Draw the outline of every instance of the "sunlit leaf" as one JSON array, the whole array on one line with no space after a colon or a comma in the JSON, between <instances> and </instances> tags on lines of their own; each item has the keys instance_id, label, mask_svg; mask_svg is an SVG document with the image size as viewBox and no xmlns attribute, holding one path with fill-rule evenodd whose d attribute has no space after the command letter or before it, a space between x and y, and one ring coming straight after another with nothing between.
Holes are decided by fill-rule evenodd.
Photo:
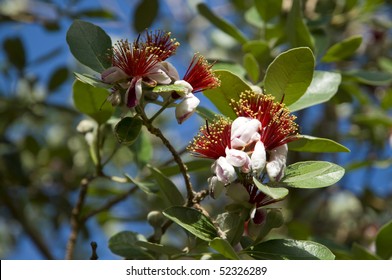
<instances>
[{"instance_id":1,"label":"sunlit leaf","mask_svg":"<svg viewBox=\"0 0 392 280\"><path fill-rule=\"evenodd\" d=\"M82 82L90 85L94 87L99 87L108 89L112 87L112 85L104 83L99 79L91 75L87 74L74 73L74 74L76 78L77 79Z\"/></svg>"},{"instance_id":2,"label":"sunlit leaf","mask_svg":"<svg viewBox=\"0 0 392 280\"><path fill-rule=\"evenodd\" d=\"M343 176L345 172L344 168L338 165L329 162L323 161L306 161L302 162L298 162L288 166L285 171L285 175L280 182L285 184L290 187L299 188L320 188L330 186L338 182Z\"/></svg>"},{"instance_id":3,"label":"sunlit leaf","mask_svg":"<svg viewBox=\"0 0 392 280\"><path fill-rule=\"evenodd\" d=\"M142 121L137 117L125 117L120 120L115 126L114 131L118 141L123 144L128 145L133 144L137 139L140 133L142 126Z\"/></svg>"},{"instance_id":4,"label":"sunlit leaf","mask_svg":"<svg viewBox=\"0 0 392 280\"><path fill-rule=\"evenodd\" d=\"M169 206L179 205L183 205L184 203L184 199L181 193L178 189L176 185L158 169L148 165L153 177L154 177L158 184L160 188L162 194L165 199L169 202Z\"/></svg>"},{"instance_id":5,"label":"sunlit leaf","mask_svg":"<svg viewBox=\"0 0 392 280\"><path fill-rule=\"evenodd\" d=\"M280 101L284 95L284 103L289 106L298 100L304 94L311 83L313 76L315 60L312 51L306 47L301 47L299 48L291 49L278 55L267 69L264 81L264 86L267 94L270 94L276 97L276 100Z\"/></svg>"},{"instance_id":6,"label":"sunlit leaf","mask_svg":"<svg viewBox=\"0 0 392 280\"><path fill-rule=\"evenodd\" d=\"M159 85L155 87L154 87L152 91L158 93L167 92L171 92L176 91L174 92L185 94L188 90L184 85L172 84L168 85Z\"/></svg>"},{"instance_id":7,"label":"sunlit leaf","mask_svg":"<svg viewBox=\"0 0 392 280\"><path fill-rule=\"evenodd\" d=\"M362 36L357 36L357 35L348 38L342 41L335 44L328 49L326 53L322 59L323 62L335 62L340 61L352 56L355 52L360 46L362 42Z\"/></svg>"},{"instance_id":8,"label":"sunlit leaf","mask_svg":"<svg viewBox=\"0 0 392 280\"><path fill-rule=\"evenodd\" d=\"M389 221L389 222L381 227L376 237L376 251L379 256L384 259L390 259L392 256L392 221Z\"/></svg>"},{"instance_id":9,"label":"sunlit leaf","mask_svg":"<svg viewBox=\"0 0 392 280\"><path fill-rule=\"evenodd\" d=\"M225 240L221 238L214 238L210 243L211 248L215 249L217 251L228 259L235 260L239 260L239 258L237 254L234 249L227 240Z\"/></svg>"},{"instance_id":10,"label":"sunlit leaf","mask_svg":"<svg viewBox=\"0 0 392 280\"><path fill-rule=\"evenodd\" d=\"M187 167L188 172L192 172L204 170L209 170L212 163L212 161L208 159L198 159L190 161L184 163ZM160 169L162 173L166 175L167 176L172 176L180 173L180 169L179 169L178 165L172 165L170 166L164 166Z\"/></svg>"},{"instance_id":11,"label":"sunlit leaf","mask_svg":"<svg viewBox=\"0 0 392 280\"><path fill-rule=\"evenodd\" d=\"M155 182L151 181L142 181L132 177L130 175L126 174L125 175L130 182L134 184L140 189L144 192L148 194L156 194L159 190L159 188Z\"/></svg>"},{"instance_id":12,"label":"sunlit leaf","mask_svg":"<svg viewBox=\"0 0 392 280\"><path fill-rule=\"evenodd\" d=\"M220 87L204 91L204 95L213 103L222 114L232 119L236 119L236 115L233 109L230 105L231 99L239 100L239 96L241 92L251 89L241 78L230 72L225 70L216 70L215 73L221 81L221 85Z\"/></svg>"},{"instance_id":13,"label":"sunlit leaf","mask_svg":"<svg viewBox=\"0 0 392 280\"><path fill-rule=\"evenodd\" d=\"M218 215L215 221L219 226L220 230L224 232L226 236L226 240L231 244L237 244L243 234L244 230L245 219L247 219L247 216L243 215L243 213L241 213L237 211L238 212L225 212Z\"/></svg>"},{"instance_id":14,"label":"sunlit leaf","mask_svg":"<svg viewBox=\"0 0 392 280\"><path fill-rule=\"evenodd\" d=\"M99 73L111 66L111 62L108 57L108 53L112 46L111 39L103 29L91 23L79 20L75 20L70 27L66 36L66 40L74 57L81 63L89 67L93 70Z\"/></svg>"},{"instance_id":15,"label":"sunlit leaf","mask_svg":"<svg viewBox=\"0 0 392 280\"><path fill-rule=\"evenodd\" d=\"M281 187L270 187L261 183L255 178L253 178L253 181L258 189L265 194L276 200L282 199L287 196L289 192L288 189Z\"/></svg>"},{"instance_id":16,"label":"sunlit leaf","mask_svg":"<svg viewBox=\"0 0 392 280\"><path fill-rule=\"evenodd\" d=\"M112 106L106 100L108 96L108 92L106 89L98 88L92 86L81 82L76 80L73 85L73 99L75 107L81 112L88 115L101 124L107 121L112 115L114 110Z\"/></svg>"},{"instance_id":17,"label":"sunlit leaf","mask_svg":"<svg viewBox=\"0 0 392 280\"><path fill-rule=\"evenodd\" d=\"M134 13L133 22L133 26L135 30L135 31L139 33L143 31L147 28L151 27L155 19L158 14L159 8L159 1L157 0L141 0L137 6Z\"/></svg>"},{"instance_id":18,"label":"sunlit leaf","mask_svg":"<svg viewBox=\"0 0 392 280\"><path fill-rule=\"evenodd\" d=\"M285 239L272 239L252 247L245 251L251 256L256 259L277 260L332 260L336 257L329 249L323 245L312 241L308 241Z\"/></svg>"},{"instance_id":19,"label":"sunlit leaf","mask_svg":"<svg viewBox=\"0 0 392 280\"><path fill-rule=\"evenodd\" d=\"M165 216L191 233L197 237L203 240L207 241L211 241L218 236L216 229L210 219L199 211L195 209L186 207L179 206L175 206L165 210L163 213Z\"/></svg>"},{"instance_id":20,"label":"sunlit leaf","mask_svg":"<svg viewBox=\"0 0 392 280\"><path fill-rule=\"evenodd\" d=\"M198 12L207 19L214 25L222 31L229 35L235 39L240 43L244 44L247 40L247 39L243 33L232 24L228 22L224 19L216 15L207 5L203 3L199 3L197 6Z\"/></svg>"},{"instance_id":21,"label":"sunlit leaf","mask_svg":"<svg viewBox=\"0 0 392 280\"><path fill-rule=\"evenodd\" d=\"M312 81L306 91L299 99L289 106L290 111L294 112L305 108L313 106L317 104L323 103L331 99L335 95L338 90L339 86L341 82L341 75L338 73L329 72L325 71L315 71L313 77Z\"/></svg>"},{"instance_id":22,"label":"sunlit leaf","mask_svg":"<svg viewBox=\"0 0 392 280\"><path fill-rule=\"evenodd\" d=\"M330 139L324 138L320 138L312 136L306 135L300 135L298 140L293 141L288 144L289 150L305 152L316 152L320 153L341 152L350 152L350 150L345 146Z\"/></svg>"},{"instance_id":23,"label":"sunlit leaf","mask_svg":"<svg viewBox=\"0 0 392 280\"><path fill-rule=\"evenodd\" d=\"M259 63L261 65L266 67L272 60L272 58L270 52L270 48L267 42L266 41L258 40L253 40L249 41L243 45L243 51L251 53L256 59Z\"/></svg>"}]
</instances>

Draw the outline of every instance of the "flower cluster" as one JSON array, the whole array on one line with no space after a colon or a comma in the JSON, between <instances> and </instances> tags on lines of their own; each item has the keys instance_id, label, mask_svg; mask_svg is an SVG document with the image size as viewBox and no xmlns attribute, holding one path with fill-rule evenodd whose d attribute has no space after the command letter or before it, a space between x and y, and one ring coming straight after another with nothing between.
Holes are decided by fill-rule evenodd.
<instances>
[{"instance_id":1,"label":"flower cluster","mask_svg":"<svg viewBox=\"0 0 392 280\"><path fill-rule=\"evenodd\" d=\"M279 181L283 177L288 150L287 143L297 139L298 125L294 122L295 118L288 110L282 102L275 102L274 96L248 91L240 94L239 101L232 100L231 105L236 113L237 117L234 121L219 116L213 123L204 125L198 134L187 148L193 156L213 159L212 170L214 175L208 179L212 196L217 196L226 186L228 193L239 193L246 189L246 200L257 208L274 202L272 198L259 191L253 182L253 178L263 178L266 172L270 181ZM234 195L233 198L239 195Z\"/></svg>"},{"instance_id":2,"label":"flower cluster","mask_svg":"<svg viewBox=\"0 0 392 280\"><path fill-rule=\"evenodd\" d=\"M133 108L138 105L143 96L143 92L152 93L143 89L144 87L151 88L161 85L168 85L173 84L182 86L183 90L181 91L162 95L164 99L171 98L172 101L181 99L176 108L176 117L179 123L181 123L191 116L200 102L198 98L194 96L194 93L219 86L220 82L211 69L212 65L201 55L195 54L183 78L180 79L177 69L170 63L165 60L175 53L179 44L175 39L171 38L171 34L161 31L147 32L142 38L141 34L136 40L131 43L126 40L121 40L116 43L112 49L110 57L112 66L101 73L101 79L104 83L113 84L112 93L109 98L109 102L115 105L125 104L128 108Z\"/></svg>"}]
</instances>

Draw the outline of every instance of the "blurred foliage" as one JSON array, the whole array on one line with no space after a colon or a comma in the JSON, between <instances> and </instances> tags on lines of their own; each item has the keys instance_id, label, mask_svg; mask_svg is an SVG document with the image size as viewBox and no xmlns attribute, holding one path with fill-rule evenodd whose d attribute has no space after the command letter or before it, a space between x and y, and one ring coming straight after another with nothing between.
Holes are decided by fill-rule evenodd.
<instances>
[{"instance_id":1,"label":"blurred foliage","mask_svg":"<svg viewBox=\"0 0 392 280\"><path fill-rule=\"evenodd\" d=\"M230 0L194 6L193 1L181 1L181 10L176 1L116 1L114 6L102 6L94 1L81 0L55 1L21 1L9 0L0 2L0 22L2 29L12 31L1 33L0 120L0 258L13 256L14 250L19 250L18 258L31 258L18 245L27 237L37 247L35 258L63 258L71 214L81 185L81 180L95 171L91 162L97 153L88 146L89 133L79 134L76 129L81 117L69 100L73 80L71 73L83 66L69 61L68 50L63 39L60 46L50 37L58 33L62 39L74 19L84 19L103 23L108 27L115 26L113 33L126 38L151 26L168 30L183 42L187 42L189 54L196 50L217 61L215 69L228 69L260 86L263 81L267 67L279 53L293 47L310 47L316 56L316 70L339 72L343 76L337 94L327 103L296 112L303 133L336 140L350 148L351 154L333 155L333 161L346 167L347 175L336 187L323 190L291 191L284 211L285 223L279 230L273 230L274 236L313 240L328 246L338 258L370 259L391 258L390 252L384 250L382 244L387 244L392 210L392 116L392 56L391 49L392 1L353 0L335 1L325 0L252 0L244 1ZM141 175L146 174L145 163L166 167L167 177L179 172L173 172L172 161L161 151L153 149L155 139L142 130L139 139L130 146L119 145L115 136L104 132L113 129L110 121L88 132L101 134L97 149L103 149L104 170L119 176L124 169L128 173L126 182L115 182L104 177L92 181L83 213L87 215L116 199L123 202L93 216L103 234L112 235L114 227L128 229L143 221L146 235L154 232L145 221L149 209L147 204L163 209L166 197L156 197L156 180L165 180L162 174L153 177L136 175L132 161L141 168ZM87 259L91 253L88 245L92 238L97 238L97 228L85 222L74 257ZM205 187L209 169L196 161L189 165L190 171L197 172L194 185ZM318 160L330 159L331 155L290 152L289 161ZM182 231L168 229L172 240L166 240L167 252L177 255L175 240L188 238ZM130 233L132 243L154 252L161 251L139 235ZM208 200L205 207L212 211L219 208L221 202ZM32 30L46 34L45 41L36 42ZM219 239L213 244L219 250L226 247ZM146 256L146 249L128 252ZM181 148L187 144L179 142Z\"/></svg>"}]
</instances>

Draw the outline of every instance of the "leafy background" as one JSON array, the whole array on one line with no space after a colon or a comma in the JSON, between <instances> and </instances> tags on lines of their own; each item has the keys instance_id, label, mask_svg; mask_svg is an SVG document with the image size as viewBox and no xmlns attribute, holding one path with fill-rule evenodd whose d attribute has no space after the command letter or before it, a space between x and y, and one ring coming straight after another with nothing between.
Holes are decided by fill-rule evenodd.
<instances>
[{"instance_id":1,"label":"leafy background","mask_svg":"<svg viewBox=\"0 0 392 280\"><path fill-rule=\"evenodd\" d=\"M269 64L277 55L290 47L310 47L316 55L316 69L321 76L324 70L340 72L342 79L336 95L328 102L308 109L294 108L303 134L334 139L350 149L352 153L318 154L291 152L288 159L293 162L308 160L328 160L346 167L346 175L335 187L317 190L292 190L286 202L284 226L273 232L275 236L314 240L329 246L338 258L387 258L392 255L381 246L390 241L390 225L377 236L379 229L391 219L392 175L392 124L391 111L392 105L391 2L363 0L329 1L255 1L221 0L206 4L186 0L100 1L79 0L59 1L9 1L0 2L1 33L0 120L1 137L0 142L0 257L11 259L32 259L63 258L70 229L69 223L71 210L76 200L81 178L93 171L84 137L76 132L76 126L83 117L75 108L71 93L74 72L89 72L74 60L66 43L66 32L74 19L82 19L99 25L115 40L122 38L134 38L147 27L170 30L181 44L176 56L170 59L183 74L195 50L218 62L216 67L228 69L255 83L262 81ZM98 256L103 259L119 258L108 250L107 239L121 230L135 231L148 236L154 231L145 221L150 206L156 203L153 197L137 190L129 191L121 184L114 184L103 179L97 181L90 190L86 212L103 203L110 197L118 197L128 193L120 203L86 221L76 251L76 258L87 259L91 254L89 243L93 240L98 243ZM141 137L129 148L124 148L108 167L115 174L125 170L133 180L138 164L166 165L171 162L170 155L158 149L155 140L142 131ZM176 147L185 147L204 120L196 115L179 127L173 118L171 110L160 122L163 129ZM194 185L204 186L209 169L205 162L195 162L189 167L198 171ZM170 232L170 246L187 237L177 227ZM219 201L207 200L210 209L219 208ZM205 107L214 108L209 100L200 96ZM140 182L139 187L154 192L152 187ZM170 166L165 171L166 175L177 174ZM114 137L108 140L110 146L117 145ZM172 181L182 183L181 178L174 176ZM216 241L213 246L225 246Z\"/></svg>"}]
</instances>

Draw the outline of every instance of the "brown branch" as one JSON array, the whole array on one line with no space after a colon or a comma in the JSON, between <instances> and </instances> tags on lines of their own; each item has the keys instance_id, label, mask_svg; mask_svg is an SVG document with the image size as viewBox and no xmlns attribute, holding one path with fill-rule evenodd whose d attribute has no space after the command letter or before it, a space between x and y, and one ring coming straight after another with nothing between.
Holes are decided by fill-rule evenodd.
<instances>
[{"instance_id":1,"label":"brown branch","mask_svg":"<svg viewBox=\"0 0 392 280\"><path fill-rule=\"evenodd\" d=\"M154 127L144 113L141 113L140 115L144 124L150 133L161 139L162 142L171 153L175 161L179 167L181 173L184 179L186 187L187 193L187 204L192 205L192 202L194 197L194 193L189 174L188 174L186 165L183 162L180 156L175 149L158 128Z\"/></svg>"},{"instance_id":2,"label":"brown branch","mask_svg":"<svg viewBox=\"0 0 392 280\"><path fill-rule=\"evenodd\" d=\"M84 178L81 181L81 183L80 190L78 199L73 209L72 209L70 225L71 223L71 232L67 243L65 259L69 259L68 260L72 259L77 239L78 233L82 224L80 219L80 215L84 204L89 184L96 178L93 176L85 178Z\"/></svg>"}]
</instances>

